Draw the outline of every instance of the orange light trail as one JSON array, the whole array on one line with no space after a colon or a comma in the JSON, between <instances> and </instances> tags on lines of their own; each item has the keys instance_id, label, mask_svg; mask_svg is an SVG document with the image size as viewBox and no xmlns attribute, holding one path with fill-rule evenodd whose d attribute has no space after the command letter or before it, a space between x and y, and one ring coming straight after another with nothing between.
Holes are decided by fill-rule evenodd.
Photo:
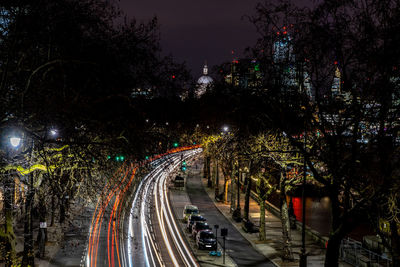
<instances>
[{"instance_id":1,"label":"orange light trail","mask_svg":"<svg viewBox=\"0 0 400 267\"><path fill-rule=\"evenodd\" d=\"M86 258L87 262L87 266L92 266L96 267L97 263L99 243L102 225L106 209L109 205L112 199L114 198L114 202L108 223L107 236L107 243L108 265L114 267L115 265L115 258L114 254L116 249L117 253L118 266L121 267L121 260L119 238L119 229L123 205L127 190L131 187L132 183L135 179L135 175L138 168L142 167L149 163L168 155L183 151L199 148L200 144L191 146L176 148L168 150L166 153L156 155L135 166L131 163L128 167L125 163L115 171L108 183L103 188L103 194L107 195L105 200L100 197L97 203L91 220L91 224L89 234L88 248ZM132 172L129 178L129 172Z\"/></svg>"}]
</instances>

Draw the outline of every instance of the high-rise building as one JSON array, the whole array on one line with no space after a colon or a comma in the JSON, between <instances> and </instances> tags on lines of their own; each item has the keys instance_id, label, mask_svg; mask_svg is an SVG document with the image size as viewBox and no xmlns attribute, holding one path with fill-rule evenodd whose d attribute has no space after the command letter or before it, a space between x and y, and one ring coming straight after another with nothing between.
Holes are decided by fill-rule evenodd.
<instances>
[{"instance_id":1,"label":"high-rise building","mask_svg":"<svg viewBox=\"0 0 400 267\"><path fill-rule=\"evenodd\" d=\"M258 87L262 85L262 76L259 63L254 59L243 58L245 59L234 59L230 64L230 72L225 75L225 82L234 86L239 86L245 88L253 88Z\"/></svg>"},{"instance_id":2,"label":"high-rise building","mask_svg":"<svg viewBox=\"0 0 400 267\"><path fill-rule=\"evenodd\" d=\"M297 93L305 93L311 101L313 98L311 80L310 76L306 70L306 66L299 66L296 60L291 43L290 35L287 32L284 26L284 31L278 34L278 40L274 44L274 52L273 56L274 64L279 67L281 71L282 93L285 95L289 95Z\"/></svg>"}]
</instances>

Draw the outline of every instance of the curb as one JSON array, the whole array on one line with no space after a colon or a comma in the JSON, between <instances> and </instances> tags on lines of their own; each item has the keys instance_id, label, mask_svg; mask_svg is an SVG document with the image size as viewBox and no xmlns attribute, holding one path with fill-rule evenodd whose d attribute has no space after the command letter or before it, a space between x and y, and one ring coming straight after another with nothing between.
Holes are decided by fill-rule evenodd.
<instances>
[{"instance_id":1,"label":"curb","mask_svg":"<svg viewBox=\"0 0 400 267\"><path fill-rule=\"evenodd\" d=\"M275 261L267 257L263 252L264 251L259 250L252 241L242 234L242 229L238 227L233 223L233 219L229 216L226 216L223 212L215 203L215 202L207 189L203 180L204 179L200 177L200 178L202 181L202 185L205 190L210 198L211 199L212 199L214 205L223 216L235 227L242 236L243 237L248 241L255 250L272 262L275 266L280 267Z\"/></svg>"},{"instance_id":2,"label":"curb","mask_svg":"<svg viewBox=\"0 0 400 267\"><path fill-rule=\"evenodd\" d=\"M312 239L317 242L322 246L325 247L327 242L329 238L326 236L321 235L318 231L314 230L313 229L306 225L305 228L306 235L307 235ZM265 201L266 207L267 210L277 217L280 218L280 210L276 206L271 203L267 201ZM296 220L296 230L297 230L301 231L302 227L302 222ZM252 190L250 195L253 200L256 200L256 193Z\"/></svg>"}]
</instances>

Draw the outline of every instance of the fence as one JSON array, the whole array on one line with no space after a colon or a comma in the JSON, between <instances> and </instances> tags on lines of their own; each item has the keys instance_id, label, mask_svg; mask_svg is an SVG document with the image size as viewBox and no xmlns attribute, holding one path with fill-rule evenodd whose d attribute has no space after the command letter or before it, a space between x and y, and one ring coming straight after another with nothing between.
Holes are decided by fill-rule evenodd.
<instances>
[{"instance_id":1,"label":"fence","mask_svg":"<svg viewBox=\"0 0 400 267\"><path fill-rule=\"evenodd\" d=\"M354 266L361 267L392 267L392 262L390 258L383 256L385 255L380 255L374 252L363 247L361 242L348 238L342 240L340 250L340 256L342 260Z\"/></svg>"}]
</instances>

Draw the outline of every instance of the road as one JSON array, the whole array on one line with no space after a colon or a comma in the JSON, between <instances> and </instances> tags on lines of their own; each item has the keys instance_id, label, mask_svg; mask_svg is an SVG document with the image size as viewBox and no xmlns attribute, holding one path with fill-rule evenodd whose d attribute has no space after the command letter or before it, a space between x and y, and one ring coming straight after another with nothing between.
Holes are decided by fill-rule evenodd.
<instances>
[{"instance_id":1,"label":"road","mask_svg":"<svg viewBox=\"0 0 400 267\"><path fill-rule=\"evenodd\" d=\"M123 166L116 172L114 182L105 186L101 199L96 207L92 217L88 240L87 250L85 254L84 266L198 266L196 260L177 227L176 222L168 199L167 190L168 177L172 170L180 166L181 160L191 157L201 151L197 149L164 155L151 161L152 171L141 179L137 178L136 173L139 166Z\"/></svg>"},{"instance_id":2,"label":"road","mask_svg":"<svg viewBox=\"0 0 400 267\"><path fill-rule=\"evenodd\" d=\"M238 266L265 266L274 267L275 265L263 255L259 253L221 213L214 204L213 200L206 193L201 180L202 169L199 168L189 173L186 186L188 195L192 203L198 207L202 214L206 217L209 224L214 225L218 224L220 226L228 229L228 234L226 242L227 253Z\"/></svg>"}]
</instances>

